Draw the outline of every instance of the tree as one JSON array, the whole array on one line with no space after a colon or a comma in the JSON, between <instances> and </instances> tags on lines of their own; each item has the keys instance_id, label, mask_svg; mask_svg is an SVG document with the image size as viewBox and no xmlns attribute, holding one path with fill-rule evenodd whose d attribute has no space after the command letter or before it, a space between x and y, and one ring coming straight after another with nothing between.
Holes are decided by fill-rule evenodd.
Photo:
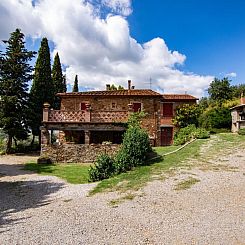
<instances>
[{"instance_id":1,"label":"tree","mask_svg":"<svg viewBox=\"0 0 245 245\"><path fill-rule=\"evenodd\" d=\"M173 122L175 126L182 128L186 127L191 124L195 125L196 127L198 124L198 119L200 115L200 110L199 106L195 104L194 105L190 105L186 104L176 108L175 116L174 117Z\"/></svg>"},{"instance_id":2,"label":"tree","mask_svg":"<svg viewBox=\"0 0 245 245\"><path fill-rule=\"evenodd\" d=\"M120 85L118 86L118 90L124 90L124 87Z\"/></svg>"},{"instance_id":3,"label":"tree","mask_svg":"<svg viewBox=\"0 0 245 245\"><path fill-rule=\"evenodd\" d=\"M226 108L222 106L217 106L219 107L214 107L209 110L205 111L200 117L199 120L200 126L209 130L216 129L220 129L224 128L229 129L231 128L231 114L229 108Z\"/></svg>"},{"instance_id":4,"label":"tree","mask_svg":"<svg viewBox=\"0 0 245 245\"><path fill-rule=\"evenodd\" d=\"M78 75L76 75L75 78L73 89L72 93L73 92L79 92L78 85Z\"/></svg>"},{"instance_id":5,"label":"tree","mask_svg":"<svg viewBox=\"0 0 245 245\"><path fill-rule=\"evenodd\" d=\"M54 94L65 92L66 92L66 88L64 85L64 77L63 77L61 65L60 60L58 53L56 53L54 60L53 66L52 69L52 77L54 88ZM54 102L53 107L54 109L58 110L60 109L60 105L61 101L59 97L55 96L54 98Z\"/></svg>"},{"instance_id":6,"label":"tree","mask_svg":"<svg viewBox=\"0 0 245 245\"><path fill-rule=\"evenodd\" d=\"M50 52L47 38L42 38L41 45L38 52L38 56L35 67L34 78L30 93L30 98L32 109L32 113L30 117L30 125L34 136L40 135L39 127L41 126L43 110L43 105L46 101L53 107L54 95L54 87L51 75ZM40 138L39 141L40 144Z\"/></svg>"},{"instance_id":7,"label":"tree","mask_svg":"<svg viewBox=\"0 0 245 245\"><path fill-rule=\"evenodd\" d=\"M233 98L240 98L242 94L244 97L245 95L245 84L238 84L240 85L235 85L231 87L232 91Z\"/></svg>"},{"instance_id":8,"label":"tree","mask_svg":"<svg viewBox=\"0 0 245 245\"><path fill-rule=\"evenodd\" d=\"M8 136L6 152L7 153L11 152L12 142L13 138L20 139L26 139L28 135L28 122L27 118L28 104L28 83L32 78L32 74L33 69L29 63L34 56L35 52L29 51L25 48L24 35L20 30L21 29L17 29L10 34L9 40L3 42L7 45L5 53L0 53L0 126L3 130Z\"/></svg>"},{"instance_id":9,"label":"tree","mask_svg":"<svg viewBox=\"0 0 245 245\"><path fill-rule=\"evenodd\" d=\"M230 84L230 80L227 79L229 78L224 78L221 80L220 80L216 78L211 82L209 88L208 87L208 92L210 96L210 98L213 102L217 102L220 103L224 101L232 98L232 90Z\"/></svg>"},{"instance_id":10,"label":"tree","mask_svg":"<svg viewBox=\"0 0 245 245\"><path fill-rule=\"evenodd\" d=\"M117 88L113 83L110 87L110 90L117 90Z\"/></svg>"}]
</instances>

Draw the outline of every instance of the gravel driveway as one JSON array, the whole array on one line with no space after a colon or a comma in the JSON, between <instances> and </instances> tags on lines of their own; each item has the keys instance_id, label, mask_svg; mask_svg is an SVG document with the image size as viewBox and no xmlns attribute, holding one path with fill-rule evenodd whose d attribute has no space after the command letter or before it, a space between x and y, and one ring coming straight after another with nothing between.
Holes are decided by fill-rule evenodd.
<instances>
[{"instance_id":1,"label":"gravel driveway","mask_svg":"<svg viewBox=\"0 0 245 245\"><path fill-rule=\"evenodd\" d=\"M211 171L202 171L198 169L193 169L179 174L164 181L155 181L148 184L142 191L143 195L138 195L132 200L128 200L114 207L108 204L113 199L118 197L117 193L98 194L91 197L86 196L89 190L94 187L94 184L77 185L68 184L58 178L49 176L42 176L21 170L21 163L31 160L33 157L20 156L0 157L0 215L0 244L122 244L228 244L245 244L245 149L237 149L232 156L225 156L219 161L231 166L233 170ZM176 183L188 177L193 176L201 180L189 189L179 191L175 190Z\"/></svg>"}]
</instances>

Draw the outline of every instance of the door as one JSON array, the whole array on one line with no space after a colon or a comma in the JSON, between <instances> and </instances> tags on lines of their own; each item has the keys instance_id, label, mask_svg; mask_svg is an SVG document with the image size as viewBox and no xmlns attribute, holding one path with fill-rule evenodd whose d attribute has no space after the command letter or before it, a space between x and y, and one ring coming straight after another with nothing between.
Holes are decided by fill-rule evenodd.
<instances>
[{"instance_id":1,"label":"door","mask_svg":"<svg viewBox=\"0 0 245 245\"><path fill-rule=\"evenodd\" d=\"M165 128L161 128L161 146L167 146L172 144L173 136L173 128L171 127L163 127Z\"/></svg>"}]
</instances>

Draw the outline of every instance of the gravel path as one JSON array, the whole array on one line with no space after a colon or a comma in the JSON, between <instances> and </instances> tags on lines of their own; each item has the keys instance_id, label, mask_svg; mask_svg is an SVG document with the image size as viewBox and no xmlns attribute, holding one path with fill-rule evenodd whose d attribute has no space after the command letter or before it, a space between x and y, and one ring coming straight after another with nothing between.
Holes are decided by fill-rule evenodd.
<instances>
[{"instance_id":1,"label":"gravel path","mask_svg":"<svg viewBox=\"0 0 245 245\"><path fill-rule=\"evenodd\" d=\"M99 194L91 197L87 197L88 192L95 184L77 185L71 185L55 177L47 176L40 176L20 169L22 163L33 158L24 156L12 157L0 156L0 173L7 175L0 177L0 244L108 244L218 244L222 245L239 244L245 244L245 149L237 149L232 156L222 156L217 164L225 164L235 168L218 171L203 171L196 169L181 171L178 175L163 181L153 181L142 190L143 195L139 195L132 200L128 200L113 208L108 202L118 197L117 193ZM174 190L176 184L190 176L201 180L189 189L178 191Z\"/></svg>"}]
</instances>

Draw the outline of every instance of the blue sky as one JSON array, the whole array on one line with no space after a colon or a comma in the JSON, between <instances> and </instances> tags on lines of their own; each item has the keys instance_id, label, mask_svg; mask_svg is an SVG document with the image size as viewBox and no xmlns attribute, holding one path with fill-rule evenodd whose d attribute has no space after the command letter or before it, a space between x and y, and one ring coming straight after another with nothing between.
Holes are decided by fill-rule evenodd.
<instances>
[{"instance_id":1,"label":"blue sky","mask_svg":"<svg viewBox=\"0 0 245 245\"><path fill-rule=\"evenodd\" d=\"M230 77L234 83L245 83L245 20L244 16L245 10L245 0L156 0L152 1L146 0L136 1L133 1L133 13L129 18L130 28L132 36L142 43L152 38L158 36L164 38L168 46L172 50L177 50L188 57L184 65L181 69L203 75L211 74L217 77L223 77L227 74L233 72L237 74L237 77Z\"/></svg>"},{"instance_id":2,"label":"blue sky","mask_svg":"<svg viewBox=\"0 0 245 245\"><path fill-rule=\"evenodd\" d=\"M85 1L77 0L42 0L36 1L34 6L32 0L19 1L15 0L0 0L0 39L7 39L10 33L18 27L23 31L27 38L27 45L29 49L38 49L42 37L47 37L49 41L52 59L58 51L66 74L69 90L72 86L76 74L78 74L80 90L97 89L104 89L106 82L126 86L128 78L132 80L136 88L149 88L149 80L151 79L153 89L160 92L169 93L189 93L199 97L203 96L214 77L222 78L228 76L236 84L245 82L245 20L243 16L245 12L245 1L239 0L155 0L89 0Z\"/></svg>"}]
</instances>

